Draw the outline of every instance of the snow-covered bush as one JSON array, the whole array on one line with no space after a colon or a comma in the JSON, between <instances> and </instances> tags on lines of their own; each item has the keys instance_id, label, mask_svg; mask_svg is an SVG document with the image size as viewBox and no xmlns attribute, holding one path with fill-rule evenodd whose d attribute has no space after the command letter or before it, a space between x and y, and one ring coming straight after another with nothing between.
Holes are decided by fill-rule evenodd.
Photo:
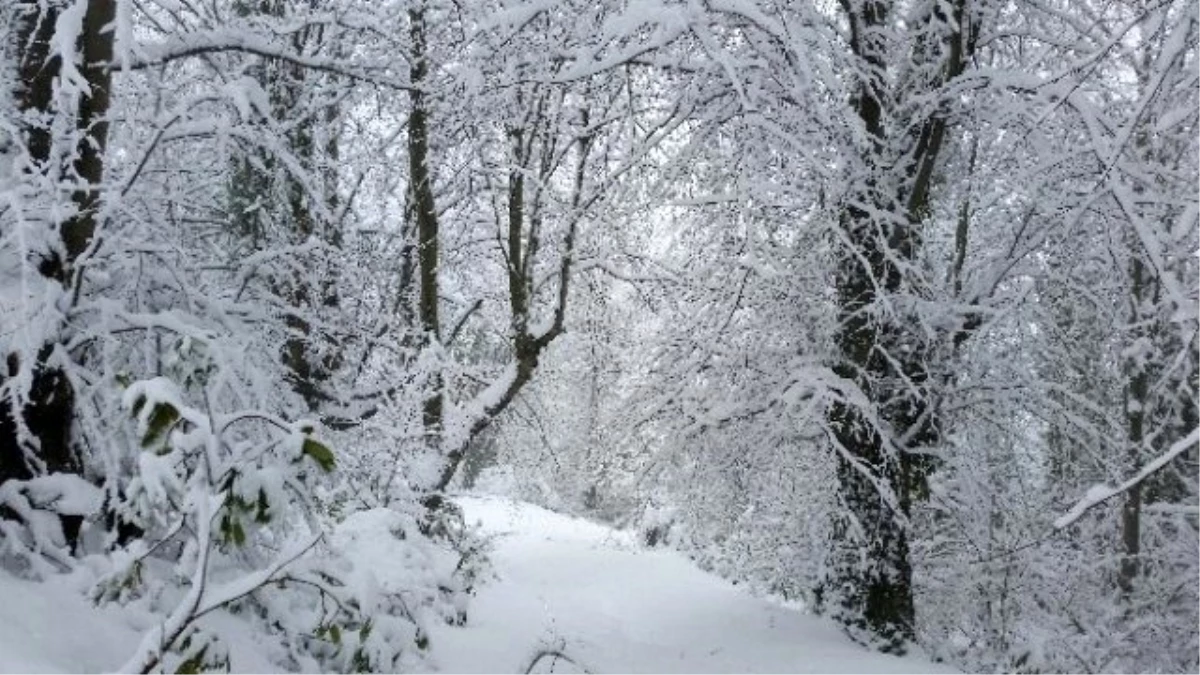
<instances>
[{"instance_id":1,"label":"snow-covered bush","mask_svg":"<svg viewBox=\"0 0 1200 675\"><path fill-rule=\"evenodd\" d=\"M63 525L72 522L79 523L101 510L102 492L96 487L75 474L55 473L24 480L10 480L0 485L0 508L6 517L0 517L0 568L7 568L16 573L37 578L45 578L52 574L69 570L73 565L70 547Z\"/></svg>"},{"instance_id":2,"label":"snow-covered bush","mask_svg":"<svg viewBox=\"0 0 1200 675\"><path fill-rule=\"evenodd\" d=\"M129 383L121 399L131 418L127 429L129 474L122 480L110 513L139 534L130 543L115 543L112 553L92 555L88 566L101 574L93 594L96 601L134 604L164 620L148 633L121 671L194 670L230 666L226 644L234 638L229 631L254 631L270 646L267 654L283 668L341 672L414 670L429 668L428 621L462 621L467 584L461 578L473 568L449 542L432 540L418 527L421 507L414 504L407 513L382 507L349 515L340 525L326 515L317 494L330 488L337 461L334 451L320 439L317 422L287 420L261 410L210 411L216 397L207 379L220 380L220 368L208 360L192 374L206 373L205 382L185 389L162 377ZM382 570L397 572L384 584L374 577Z\"/></svg>"},{"instance_id":3,"label":"snow-covered bush","mask_svg":"<svg viewBox=\"0 0 1200 675\"><path fill-rule=\"evenodd\" d=\"M210 332L207 342L188 337L174 342L163 370L171 375L133 381L122 371L112 376L109 388L80 388L98 407L114 414L89 418L110 440L105 452L91 459L101 488L76 475L56 474L0 485L0 501L17 517L0 518L0 558L8 569L50 581L59 572L72 571L94 580L92 597L98 604L117 603L157 619L122 672L189 671L237 668L237 645L252 633L266 658L283 668L332 672L426 670L433 664L427 629L430 621L461 623L466 617L466 600L484 557L479 543L447 509L433 537L426 509L408 492L364 511L362 505L345 506L335 516L331 496L347 492L347 478L338 472L338 446L325 440L318 421L286 419L272 408L226 408L235 401L254 402L256 370L229 370L230 338ZM62 514L83 520L77 553L84 555L82 570L62 537ZM348 442L349 433L330 434Z\"/></svg>"}]
</instances>

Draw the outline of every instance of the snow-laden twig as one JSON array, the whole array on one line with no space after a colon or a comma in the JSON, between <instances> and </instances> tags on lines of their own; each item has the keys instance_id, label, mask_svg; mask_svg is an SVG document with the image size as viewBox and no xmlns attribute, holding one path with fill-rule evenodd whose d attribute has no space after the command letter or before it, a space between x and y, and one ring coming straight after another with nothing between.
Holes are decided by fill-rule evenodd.
<instances>
[{"instance_id":1,"label":"snow-laden twig","mask_svg":"<svg viewBox=\"0 0 1200 675\"><path fill-rule=\"evenodd\" d=\"M211 515L220 508L220 498L215 505L208 494L193 494L197 531L198 557L188 593L162 624L145 634L134 655L117 671L123 673L147 673L158 664L167 648L179 637L194 618L203 599L209 568L208 561L211 550Z\"/></svg>"},{"instance_id":2,"label":"snow-laden twig","mask_svg":"<svg viewBox=\"0 0 1200 675\"><path fill-rule=\"evenodd\" d=\"M225 606L282 577L280 573L319 543L323 533L314 534L305 542L282 555L266 567L212 589L208 588L209 556L212 546L211 527L212 515L220 509L220 500L201 494L197 501L197 540L199 544L199 556L190 589L183 600L161 625L144 636L135 653L118 671L124 673L147 673L161 662L163 656L194 621L215 610Z\"/></svg>"},{"instance_id":3,"label":"snow-laden twig","mask_svg":"<svg viewBox=\"0 0 1200 675\"><path fill-rule=\"evenodd\" d=\"M1067 513L1055 520L1053 529L1060 530L1077 521L1085 512L1098 505L1133 488L1164 467L1175 458L1195 445L1200 441L1200 428L1193 430L1189 435L1173 444L1167 451L1144 467L1134 476L1116 487L1100 484L1093 486Z\"/></svg>"}]
</instances>

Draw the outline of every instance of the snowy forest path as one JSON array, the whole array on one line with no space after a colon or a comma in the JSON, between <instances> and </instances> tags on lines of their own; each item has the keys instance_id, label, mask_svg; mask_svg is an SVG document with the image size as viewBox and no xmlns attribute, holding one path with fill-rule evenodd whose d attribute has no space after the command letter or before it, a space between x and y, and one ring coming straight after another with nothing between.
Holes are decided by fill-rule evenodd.
<instances>
[{"instance_id":1,"label":"snowy forest path","mask_svg":"<svg viewBox=\"0 0 1200 675\"><path fill-rule=\"evenodd\" d=\"M832 622L759 597L702 570L677 551L644 548L633 534L502 498L471 496L458 498L468 523L480 525L483 533L494 538L491 557L494 576L480 585L465 628L438 627L432 635L445 672L522 672L533 663L536 672L709 672L955 672L918 656L899 658L871 652L849 641ZM567 655L575 664L554 657L552 651ZM547 656L534 663L540 652Z\"/></svg>"}]
</instances>

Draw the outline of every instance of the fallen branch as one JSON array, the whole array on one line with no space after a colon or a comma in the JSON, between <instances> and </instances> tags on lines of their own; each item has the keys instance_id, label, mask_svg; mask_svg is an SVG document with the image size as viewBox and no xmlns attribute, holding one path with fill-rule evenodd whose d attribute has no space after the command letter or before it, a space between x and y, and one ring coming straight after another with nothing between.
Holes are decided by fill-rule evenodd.
<instances>
[{"instance_id":1,"label":"fallen branch","mask_svg":"<svg viewBox=\"0 0 1200 675\"><path fill-rule=\"evenodd\" d=\"M552 658L556 661L560 659L573 665L583 673L587 674L592 672L575 660L558 649L548 648L543 648L534 655L527 666L523 671L526 675L530 675L535 667L545 658ZM550 672L553 672L554 663L552 663Z\"/></svg>"}]
</instances>

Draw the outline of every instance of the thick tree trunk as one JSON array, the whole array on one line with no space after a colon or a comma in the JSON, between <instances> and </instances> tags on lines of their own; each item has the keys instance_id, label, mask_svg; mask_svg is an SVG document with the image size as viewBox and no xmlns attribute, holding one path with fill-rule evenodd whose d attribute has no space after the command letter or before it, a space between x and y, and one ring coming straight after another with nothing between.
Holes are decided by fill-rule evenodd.
<instances>
[{"instance_id":1,"label":"thick tree trunk","mask_svg":"<svg viewBox=\"0 0 1200 675\"><path fill-rule=\"evenodd\" d=\"M865 641L879 641L881 650L902 652L905 644L913 638L914 615L907 533L904 528L910 502L908 477L915 472L911 456L898 447L890 447L862 410L844 402L832 406L828 420L836 443L840 446L838 472L840 498L857 528L838 522L830 585L826 590L837 598L836 617ZM888 337L904 330L901 325L886 325L866 314L877 297L875 280L881 280L884 292L898 290L897 273L886 260L873 232L875 226L865 212L850 208L842 222L855 248L844 257L837 284L840 303L839 362L834 370L842 377L857 384L883 417L900 411L887 404L896 392L888 392L899 378L884 355L896 346ZM921 401L917 400L913 413L923 412ZM871 263L867 267L859 263L858 254ZM884 491L890 492L896 501L887 502Z\"/></svg>"},{"instance_id":2,"label":"thick tree trunk","mask_svg":"<svg viewBox=\"0 0 1200 675\"><path fill-rule=\"evenodd\" d=\"M952 28L942 45L922 43L913 58L915 68L937 66L939 75L916 91L887 91L889 4L886 0L841 1L849 21L850 44L860 69L854 108L869 138L862 162L871 172L840 214L841 260L836 280L839 307L838 358L834 371L857 386L871 404L869 412L844 401L832 406L827 416L833 442L838 446L839 493L846 512L838 515L830 575L821 595L832 594L837 618L858 638L887 651L902 652L915 635L912 575L906 526L912 501L923 495L932 460L915 450L934 445L940 437L930 389L930 342L903 314L879 311L879 300L905 291L904 266L915 266L920 252L922 221L927 217L934 173L948 131L944 117L936 110L913 126L911 139L889 139L884 114L907 96L927 95L924 87L936 87L961 73L974 41L965 31L963 0L952 4L953 16L945 16L942 8L931 9L926 21L946 23ZM888 174L896 153L907 171L896 186ZM965 221L957 238L966 241Z\"/></svg>"},{"instance_id":3,"label":"thick tree trunk","mask_svg":"<svg viewBox=\"0 0 1200 675\"><path fill-rule=\"evenodd\" d=\"M862 640L880 640L884 650L901 650L913 636L913 608L907 536L902 524L908 513L894 511L906 505L885 502L883 490L903 499L903 455L889 447L861 410L840 401L829 411L828 422L839 451L838 475L841 501L848 512L836 526L830 578L823 592L834 595L835 616ZM836 282L839 302L839 361L834 370L842 377L856 384L872 403L883 403L890 368L882 350L890 349L884 340L904 327L883 325L881 319L870 314L879 294L900 289L900 273L887 255L890 237L882 238L879 233L901 226L899 222L877 222L878 214L894 213L896 209L878 192L875 179L869 179L840 217L844 246ZM878 42L879 30L887 23L887 3L867 0L855 8L845 5L850 22L852 45L864 71L855 102L856 111L871 141L866 158L869 166L881 154L886 142L883 125L885 50ZM870 472L882 485L877 485L863 472Z\"/></svg>"},{"instance_id":4,"label":"thick tree trunk","mask_svg":"<svg viewBox=\"0 0 1200 675\"><path fill-rule=\"evenodd\" d=\"M99 206L108 131L107 115L110 105L111 73L107 66L113 55L113 31L102 31L115 20L115 0L89 0L77 46L82 56L81 72L89 86L75 111L54 111L54 84L60 69L59 57L51 57L50 45L62 6L56 2L22 2L15 10L19 86L16 92L17 106L25 117L24 140L31 162L29 171L47 175L52 181L74 178L78 187L72 192L73 213L62 221L45 221L48 228L56 229L61 247L43 253L37 271L51 281L62 285L68 297L77 294L82 283L75 265L95 242L97 210ZM17 410L12 397L6 398L0 408L0 480L29 478L39 474L59 472L78 473L82 467L72 439L75 401L73 389L61 367L52 363L62 346L49 341L25 364L17 353L5 355L6 369L0 379L16 377L22 367L33 373L27 403ZM49 121L54 114L72 112L81 135L70 166L75 176L64 176L53 151ZM69 543L73 543L78 527L77 518L64 523Z\"/></svg>"},{"instance_id":5,"label":"thick tree trunk","mask_svg":"<svg viewBox=\"0 0 1200 675\"><path fill-rule=\"evenodd\" d=\"M72 272L75 262L93 243L96 230L96 212L99 205L104 172L104 155L107 143L109 125L107 117L111 102L111 71L109 65L113 61L114 49L112 24L116 16L116 0L89 0L83 23L80 44L83 65L80 70L88 84L89 93L81 98L76 124L78 129L85 132L84 138L78 145L74 168L80 180L80 188L73 196L78 213L62 225L61 236L66 252L68 274Z\"/></svg>"}]
</instances>

